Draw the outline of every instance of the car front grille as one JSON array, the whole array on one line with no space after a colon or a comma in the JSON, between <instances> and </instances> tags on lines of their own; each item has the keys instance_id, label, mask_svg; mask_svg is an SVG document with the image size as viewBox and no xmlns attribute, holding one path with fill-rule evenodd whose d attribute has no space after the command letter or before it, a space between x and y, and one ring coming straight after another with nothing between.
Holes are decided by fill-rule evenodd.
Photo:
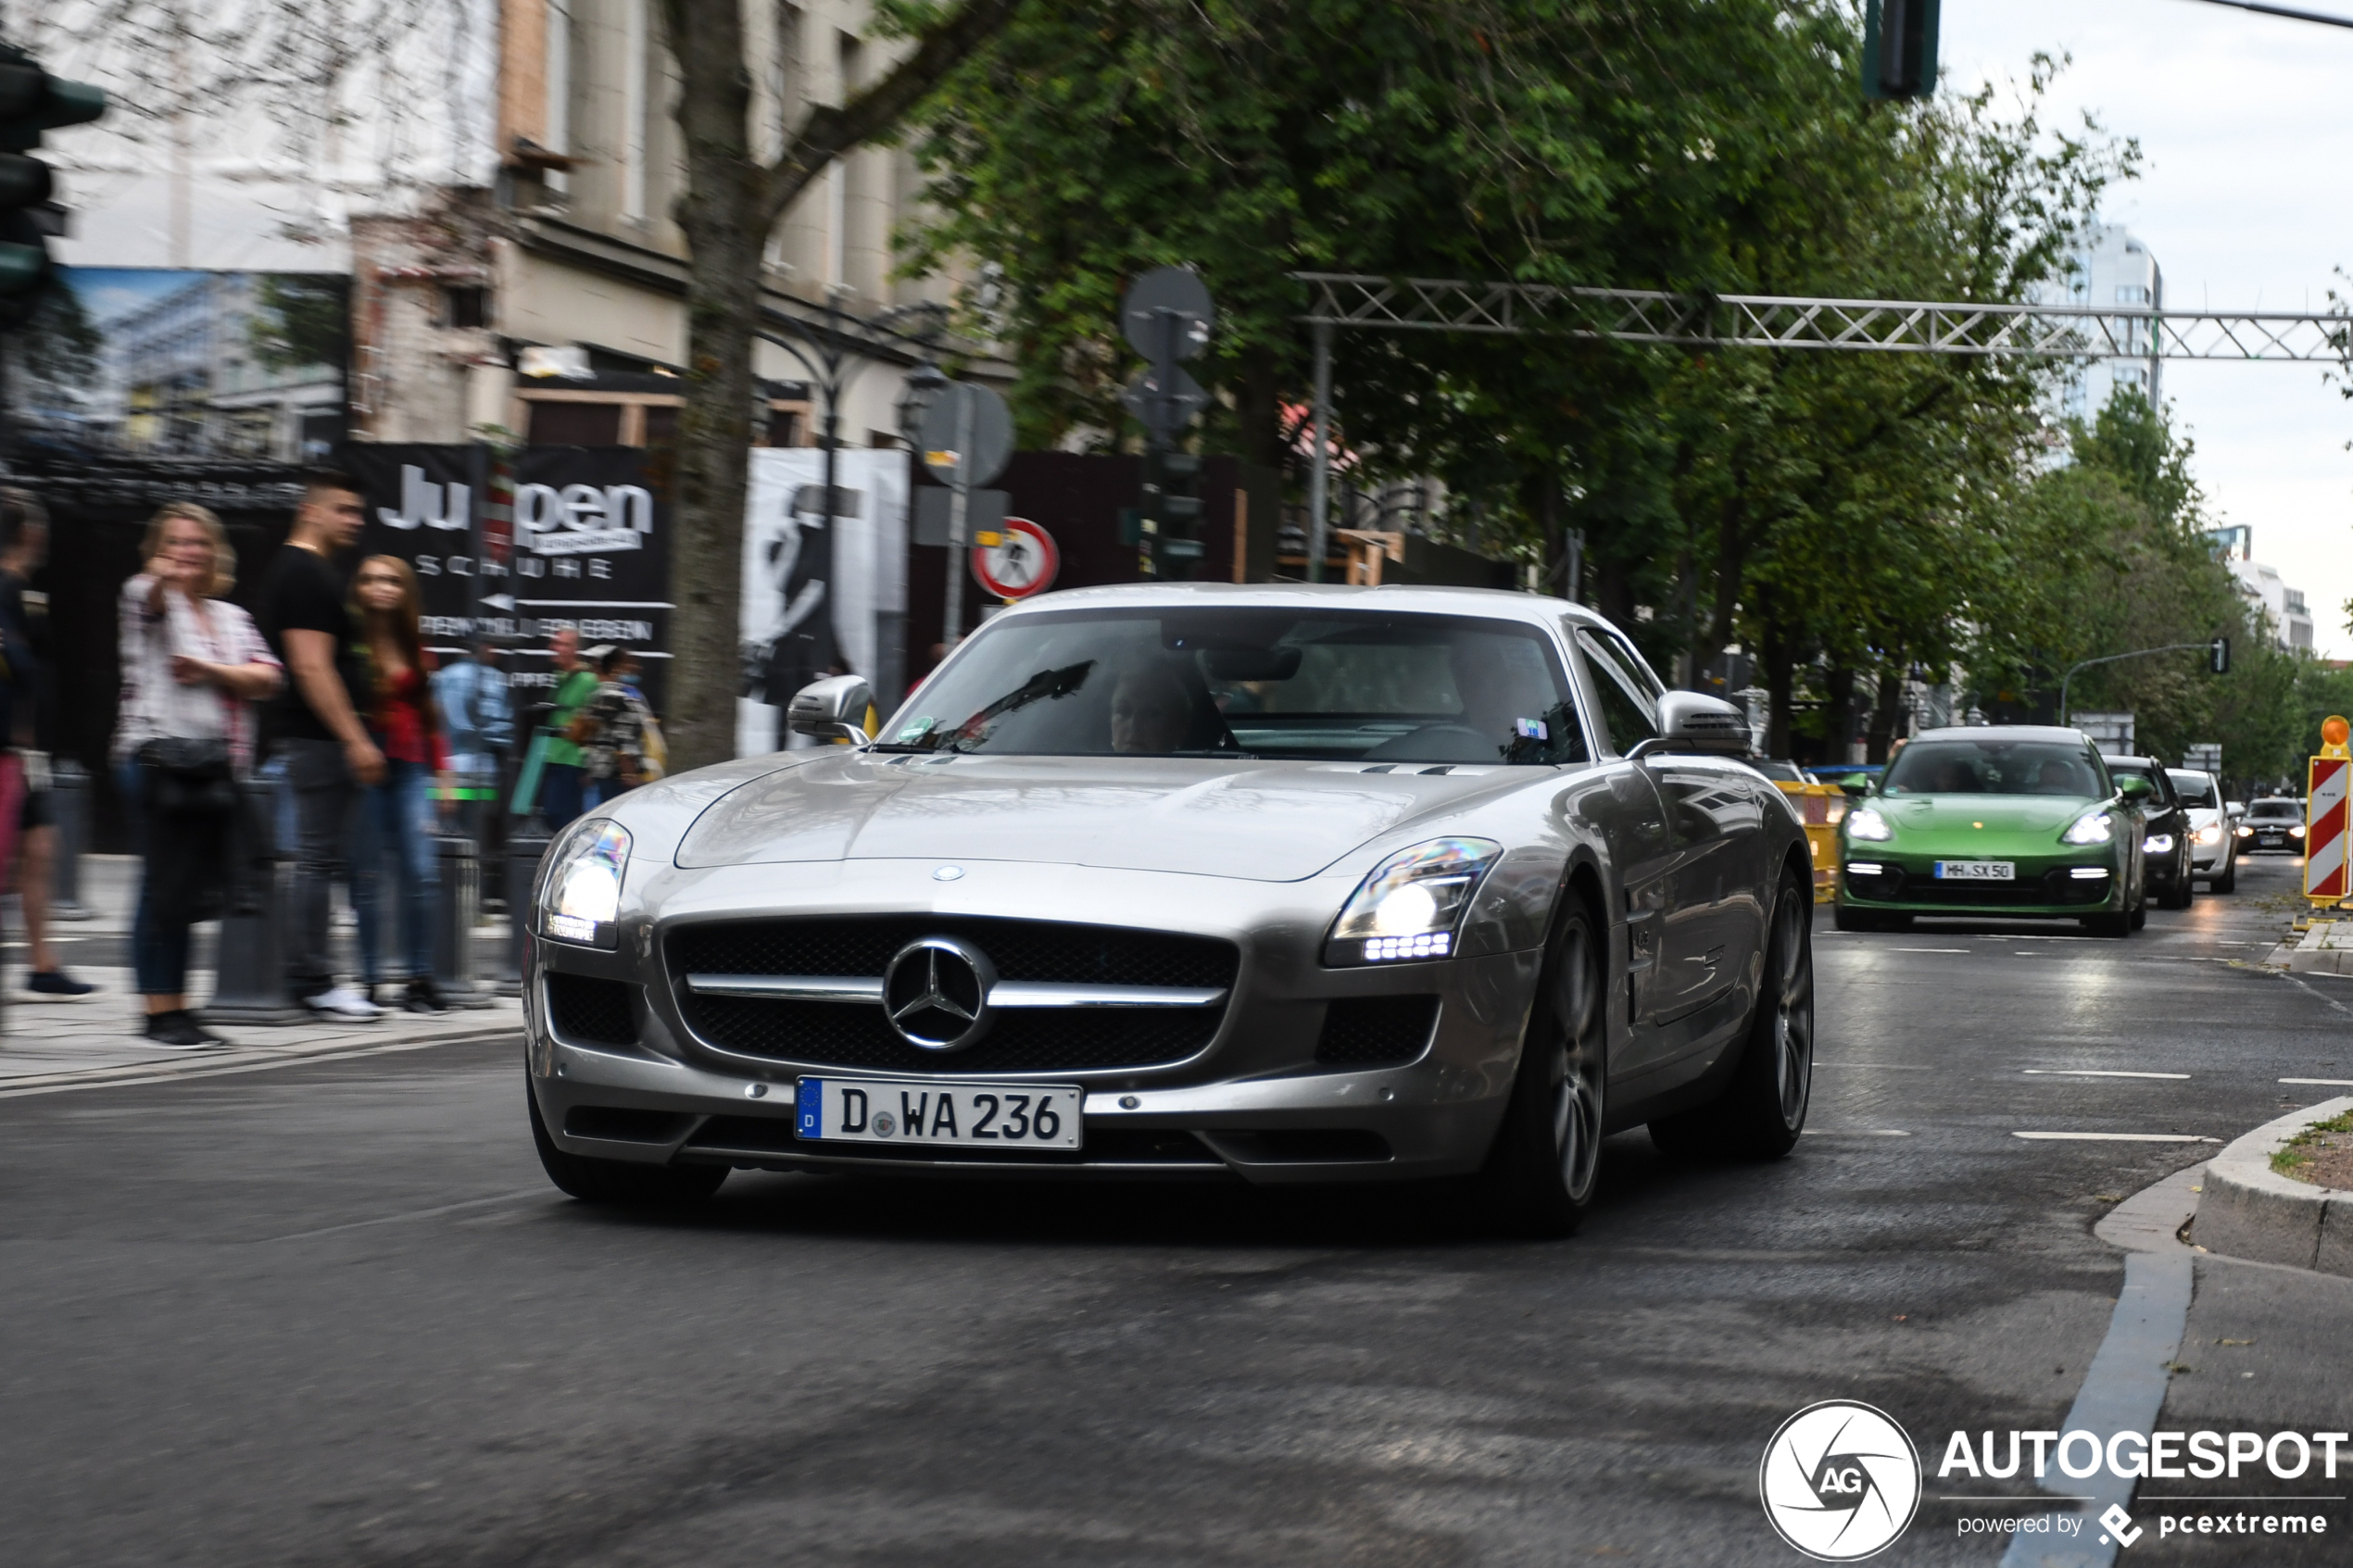
<instances>
[{"instance_id":1,"label":"car front grille","mask_svg":"<svg viewBox=\"0 0 2353 1568\"><path fill-rule=\"evenodd\" d=\"M1366 1066L1401 1065L1417 1059L1428 1044L1439 1006L1439 997L1433 995L1348 998L1329 1003L1316 1047L1315 1060L1327 1065Z\"/></svg>"},{"instance_id":2,"label":"car front grille","mask_svg":"<svg viewBox=\"0 0 2353 1568\"><path fill-rule=\"evenodd\" d=\"M545 976L550 1020L558 1035L583 1044L635 1045L638 1036L632 995L638 987L623 982L549 971Z\"/></svg>"},{"instance_id":3,"label":"car front grille","mask_svg":"<svg viewBox=\"0 0 2353 1568\"><path fill-rule=\"evenodd\" d=\"M2057 867L2041 875L2005 883L1939 880L1930 872L1906 872L1892 868L1874 877L1849 875L1846 883L1851 896L1872 901L1938 905L1957 909L2044 906L2077 907L2100 903L2109 896L2110 879L2082 880L2071 878L2069 867Z\"/></svg>"},{"instance_id":4,"label":"car front grille","mask_svg":"<svg viewBox=\"0 0 2353 1568\"><path fill-rule=\"evenodd\" d=\"M1192 935L1056 922L919 916L880 916L714 923L682 927L668 937L665 955L683 1015L695 1035L727 1051L815 1066L957 1075L1101 1070L1163 1065L1194 1056L1214 1038L1230 1000L1209 1006L1000 1009L990 1032L975 1045L951 1053L922 1049L900 1037L876 1002L714 996L688 990L684 978L691 974L882 978L893 956L913 940L931 935L960 937L988 955L1003 981L1231 990L1239 971L1239 950L1229 941Z\"/></svg>"}]
</instances>

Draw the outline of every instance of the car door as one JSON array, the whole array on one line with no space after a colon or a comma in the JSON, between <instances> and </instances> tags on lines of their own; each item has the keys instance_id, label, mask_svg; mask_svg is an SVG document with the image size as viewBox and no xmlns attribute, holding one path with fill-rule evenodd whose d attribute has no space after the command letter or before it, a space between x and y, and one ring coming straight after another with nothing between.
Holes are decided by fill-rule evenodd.
<instances>
[{"instance_id":1,"label":"car door","mask_svg":"<svg viewBox=\"0 0 2353 1568\"><path fill-rule=\"evenodd\" d=\"M1635 1072L1664 1065L1704 1045L1719 1022L1711 1004L1726 1001L1751 966L1764 934L1763 876L1766 781L1744 764L1730 759L1660 752L1639 764L1658 794L1665 818L1664 866L1642 888L1642 914L1655 933L1655 954L1642 1020L1650 1027L1636 1047ZM1655 703L1665 690L1631 646L1612 629L1580 625L1576 635L1616 748L1621 755L1639 740L1655 737Z\"/></svg>"},{"instance_id":2,"label":"car door","mask_svg":"<svg viewBox=\"0 0 2353 1568\"><path fill-rule=\"evenodd\" d=\"M1652 1027L1663 1007L1667 967L1662 962L1665 927L1671 898L1675 854L1665 802L1653 771L1640 761L1620 759L1603 764L1609 805L1604 831L1622 892L1627 936L1628 1016L1633 1037L1613 1067L1613 1076L1638 1070L1650 1051ZM1607 733L1592 739L1596 756L1622 755L1640 739L1656 736L1655 713L1631 681L1604 673L1598 663L1612 656L1584 638L1587 629L1571 622L1569 640L1584 668L1589 707Z\"/></svg>"}]
</instances>

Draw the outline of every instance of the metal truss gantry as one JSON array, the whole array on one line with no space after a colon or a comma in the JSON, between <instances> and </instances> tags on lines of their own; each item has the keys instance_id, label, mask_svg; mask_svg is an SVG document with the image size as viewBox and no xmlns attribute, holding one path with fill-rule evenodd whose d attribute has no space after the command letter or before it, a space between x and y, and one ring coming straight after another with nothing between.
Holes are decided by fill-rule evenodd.
<instances>
[{"instance_id":1,"label":"metal truss gantry","mask_svg":"<svg viewBox=\"0 0 2353 1568\"><path fill-rule=\"evenodd\" d=\"M1340 328L1550 336L1705 349L1733 347L2039 358L2113 358L2307 363L2353 369L2353 318L2343 307L2324 312L2182 311L2152 307L1926 302L1724 295L1296 272L1312 295L1303 320L1315 333L1314 465L1311 470L1311 573L1320 569L1328 500L1331 340Z\"/></svg>"}]
</instances>

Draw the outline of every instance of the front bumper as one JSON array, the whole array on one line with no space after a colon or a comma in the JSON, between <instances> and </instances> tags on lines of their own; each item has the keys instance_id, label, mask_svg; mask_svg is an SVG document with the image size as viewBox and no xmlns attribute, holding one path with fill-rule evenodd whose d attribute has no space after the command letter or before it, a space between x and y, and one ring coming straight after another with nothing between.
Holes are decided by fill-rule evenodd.
<instances>
[{"instance_id":1,"label":"front bumper","mask_svg":"<svg viewBox=\"0 0 2353 1568\"><path fill-rule=\"evenodd\" d=\"M1877 851L1875 847L1850 847L1841 882L1840 904L1854 909L1897 913L1973 915L2024 918L2072 918L2120 911L2126 899L2123 880L2110 864L2045 856L2011 858L2015 877L2007 883L1937 879L1933 872L1938 857ZM2076 871L2098 869L2103 874L2095 879L2077 877ZM1857 874L1857 865L1878 867L1876 873Z\"/></svg>"},{"instance_id":2,"label":"front bumper","mask_svg":"<svg viewBox=\"0 0 2353 1568\"><path fill-rule=\"evenodd\" d=\"M1317 950L1333 911L1353 885L1324 878L1286 885L1084 868L968 863L960 881L937 883L930 861L742 867L659 873L658 920L624 918L617 953L533 939L524 985L532 1090L557 1147L583 1157L648 1163L715 1162L747 1168L945 1174L1318 1182L1421 1178L1467 1173L1482 1164L1510 1093L1541 950L1478 935L1476 913L1457 958L1345 969L1324 969ZM684 922L889 913L1069 922L1107 911L1092 922L1222 937L1239 947L1240 967L1214 1038L1184 1060L1113 1069L919 1074L742 1054L695 1033L666 963L668 934ZM794 1085L802 1076L1077 1084L1084 1090L1082 1147L1077 1152L942 1149L802 1140L794 1132ZM1330 1003L1434 997L1436 1016L1417 1054L1391 1064L1355 1069L1315 1060ZM626 987L631 1027L586 1039L550 1003L549 983L573 975Z\"/></svg>"}]
</instances>

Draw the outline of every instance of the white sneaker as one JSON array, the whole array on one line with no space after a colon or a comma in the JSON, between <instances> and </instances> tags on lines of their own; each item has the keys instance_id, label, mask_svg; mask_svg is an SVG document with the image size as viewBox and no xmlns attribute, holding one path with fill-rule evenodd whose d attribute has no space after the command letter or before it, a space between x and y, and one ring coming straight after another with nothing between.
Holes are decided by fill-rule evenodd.
<instances>
[{"instance_id":1,"label":"white sneaker","mask_svg":"<svg viewBox=\"0 0 2353 1568\"><path fill-rule=\"evenodd\" d=\"M356 990L346 986L339 986L304 999L304 1005L315 1014L330 1018L355 1021L373 1021L381 1018L384 1010Z\"/></svg>"}]
</instances>

